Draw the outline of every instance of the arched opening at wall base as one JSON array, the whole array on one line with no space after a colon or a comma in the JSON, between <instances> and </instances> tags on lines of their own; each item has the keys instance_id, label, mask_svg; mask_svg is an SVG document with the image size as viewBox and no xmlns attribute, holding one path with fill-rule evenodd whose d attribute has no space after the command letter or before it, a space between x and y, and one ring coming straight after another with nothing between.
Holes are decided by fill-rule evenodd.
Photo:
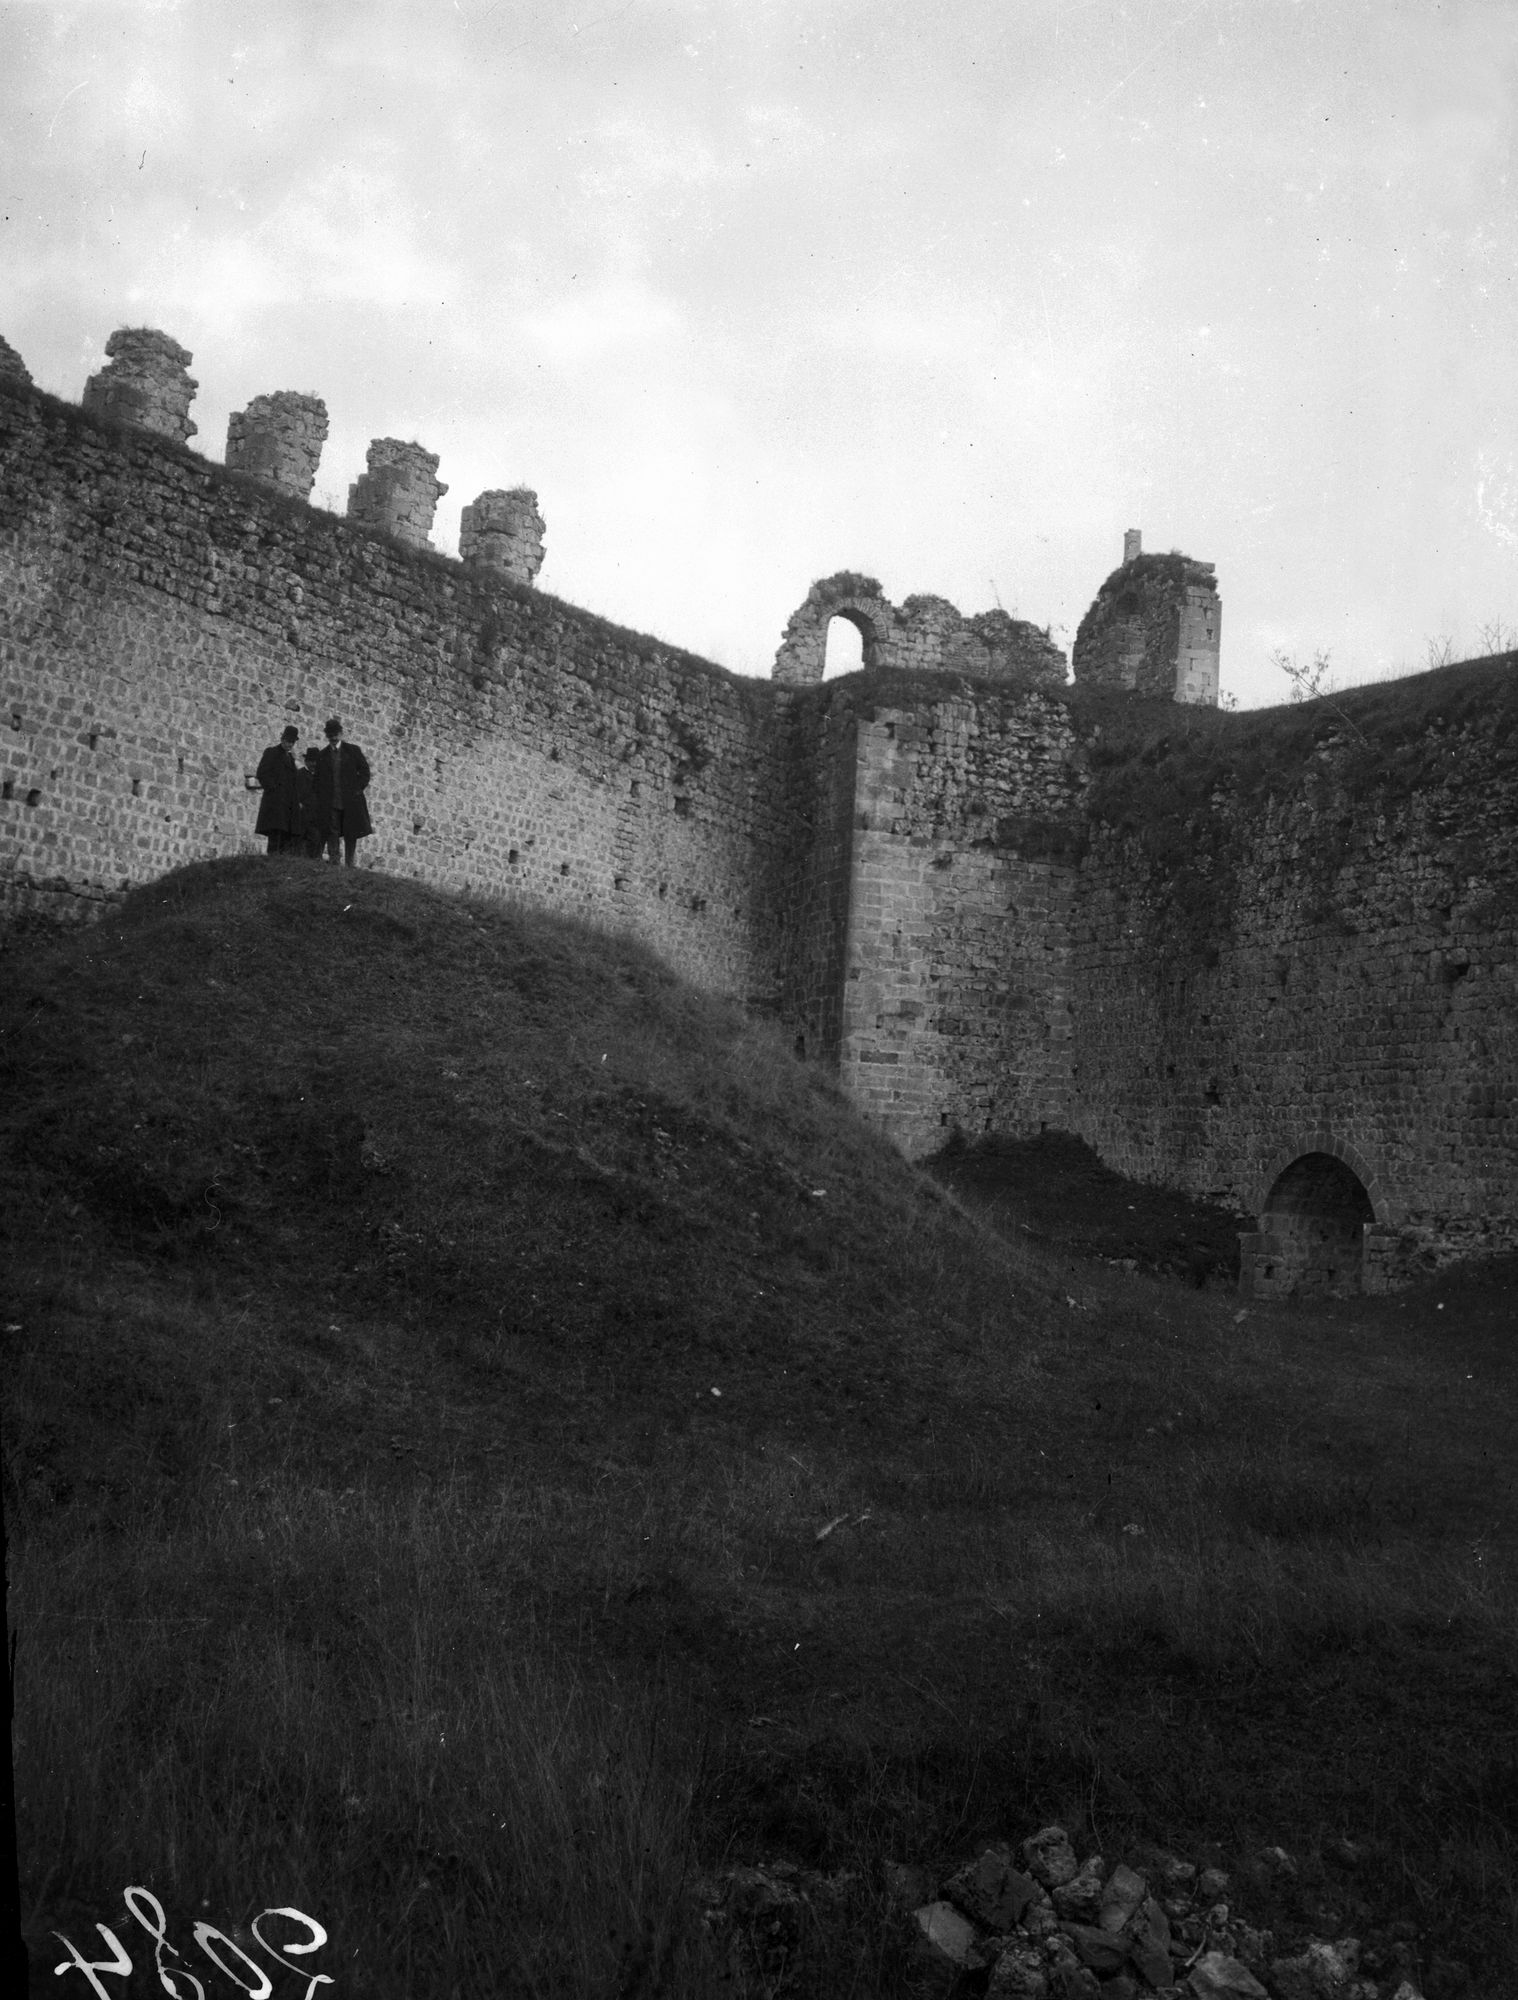
<instances>
[{"instance_id":1,"label":"arched opening at wall base","mask_svg":"<svg viewBox=\"0 0 1518 2000\"><path fill-rule=\"evenodd\" d=\"M1326 1151L1305 1151L1274 1177L1263 1204L1258 1232L1241 1238L1241 1287L1257 1297L1346 1296L1382 1288L1375 1256L1366 1257L1378 1224L1375 1207L1364 1181L1346 1160Z\"/></svg>"}]
</instances>

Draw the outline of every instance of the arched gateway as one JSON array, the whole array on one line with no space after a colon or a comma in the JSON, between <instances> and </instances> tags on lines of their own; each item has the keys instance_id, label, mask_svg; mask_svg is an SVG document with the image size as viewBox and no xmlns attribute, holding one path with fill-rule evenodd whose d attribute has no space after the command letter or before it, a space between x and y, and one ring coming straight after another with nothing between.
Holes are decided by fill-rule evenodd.
<instances>
[{"instance_id":1,"label":"arched gateway","mask_svg":"<svg viewBox=\"0 0 1518 2000\"><path fill-rule=\"evenodd\" d=\"M1278 1154L1261 1178L1255 1206L1260 1218L1258 1231L1241 1236L1240 1289L1259 1297L1377 1293L1387 1289L1394 1208L1381 1179L1354 1147L1324 1132Z\"/></svg>"}]
</instances>

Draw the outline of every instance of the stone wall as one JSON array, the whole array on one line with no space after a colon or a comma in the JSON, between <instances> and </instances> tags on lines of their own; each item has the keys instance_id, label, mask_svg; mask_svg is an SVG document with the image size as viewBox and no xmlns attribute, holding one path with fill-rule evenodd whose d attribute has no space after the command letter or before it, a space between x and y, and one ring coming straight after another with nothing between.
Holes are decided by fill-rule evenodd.
<instances>
[{"instance_id":1,"label":"stone wall","mask_svg":"<svg viewBox=\"0 0 1518 2000\"><path fill-rule=\"evenodd\" d=\"M954 1134L1021 1134L1070 1123L1068 934L1081 840L1083 767L1065 703L1032 692L1015 698L961 683L944 696L918 676L888 693L861 688L854 789L853 886L846 943L840 1071L847 1092L911 1154L934 1151Z\"/></svg>"},{"instance_id":2,"label":"stone wall","mask_svg":"<svg viewBox=\"0 0 1518 2000\"><path fill-rule=\"evenodd\" d=\"M1128 530L1124 542L1124 563L1105 580L1078 628L1072 654L1073 675L1079 686L1212 706L1218 702L1221 635L1221 607L1216 588L1214 566L1173 551L1164 555L1144 555L1137 530Z\"/></svg>"},{"instance_id":3,"label":"stone wall","mask_svg":"<svg viewBox=\"0 0 1518 2000\"><path fill-rule=\"evenodd\" d=\"M1211 739L1188 745L1171 731L1132 752L1149 793L1112 812L1098 786L1072 939L1075 1128L1111 1164L1140 1178L1217 1197L1259 1216L1291 1163L1313 1153L1348 1163L1370 1196L1378 1238L1365 1244L1383 1283L1459 1254L1518 1246L1518 666L1512 659L1453 669L1271 715L1210 717Z\"/></svg>"},{"instance_id":4,"label":"stone wall","mask_svg":"<svg viewBox=\"0 0 1518 2000\"><path fill-rule=\"evenodd\" d=\"M1262 716L1046 686L946 666L956 644L1014 645L931 597L881 611L865 578L818 586L814 613L847 602L871 625L866 672L823 685L749 680L538 593L484 548L459 563L202 460L177 441L57 403L12 372L0 381L0 917L80 914L180 863L255 847L251 771L288 722L310 743L334 712L374 767L366 862L446 887L512 892L641 934L691 979L790 1021L803 1052L834 1063L853 1101L914 1156L953 1137L1072 1129L1129 1174L1224 1200L1265 1222L1246 1254L1265 1288L1317 1273L1384 1284L1463 1253L1518 1246L1518 660L1458 668ZM425 510L437 461L408 447ZM911 671L881 657L882 637L906 646Z\"/></svg>"},{"instance_id":5,"label":"stone wall","mask_svg":"<svg viewBox=\"0 0 1518 2000\"><path fill-rule=\"evenodd\" d=\"M371 761L374 837L359 848L364 862L452 888L508 889L640 932L694 979L773 1007L779 998L775 854L786 789L775 768L781 718L771 690L491 574L415 550L234 477L159 438L103 426L74 408L23 388L0 392L0 595L4 602L0 914L78 911L183 862L251 848L258 796L246 788L261 751L292 721L310 743L333 712Z\"/></svg>"},{"instance_id":6,"label":"stone wall","mask_svg":"<svg viewBox=\"0 0 1518 2000\"><path fill-rule=\"evenodd\" d=\"M876 579L848 571L812 583L806 598L789 619L774 661L772 677L782 685L813 686L823 680L828 626L835 617L843 618L861 634L863 666L867 669L912 670L970 675L1020 688L1061 688L1067 680L1066 659L1047 631L998 609L966 618L947 599L921 594L908 597L899 608L886 600Z\"/></svg>"}]
</instances>

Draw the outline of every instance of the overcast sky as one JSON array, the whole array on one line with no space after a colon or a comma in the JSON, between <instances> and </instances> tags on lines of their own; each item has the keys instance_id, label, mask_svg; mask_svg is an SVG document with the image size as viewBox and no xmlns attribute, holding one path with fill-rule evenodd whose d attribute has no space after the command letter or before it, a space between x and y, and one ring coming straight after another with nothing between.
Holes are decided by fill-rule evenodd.
<instances>
[{"instance_id":1,"label":"overcast sky","mask_svg":"<svg viewBox=\"0 0 1518 2000\"><path fill-rule=\"evenodd\" d=\"M0 327L43 388L76 400L118 325L162 327L194 352L196 448L221 459L228 415L261 391L315 391L332 419L314 499L341 511L371 437L414 438L442 456L436 546L455 551L459 508L486 487L531 485L548 524L541 587L747 673L767 674L786 618L815 578L846 567L877 575L890 598L937 592L969 614L1000 603L1071 644L1080 615L1121 555L1123 529L1216 563L1223 606L1222 684L1246 707L1284 697L1270 652L1329 649L1340 683L1423 665L1431 637L1473 654L1494 622L1518 627L1518 4L1509 0L502 0L0 0Z\"/></svg>"}]
</instances>

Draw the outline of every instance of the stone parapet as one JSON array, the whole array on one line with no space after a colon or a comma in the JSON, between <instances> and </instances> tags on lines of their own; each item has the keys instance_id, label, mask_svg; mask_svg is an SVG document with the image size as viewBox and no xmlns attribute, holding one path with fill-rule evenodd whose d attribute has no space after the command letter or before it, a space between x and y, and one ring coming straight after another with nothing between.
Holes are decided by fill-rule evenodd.
<instances>
[{"instance_id":1,"label":"stone parapet","mask_svg":"<svg viewBox=\"0 0 1518 2000\"><path fill-rule=\"evenodd\" d=\"M534 582L544 560L545 523L537 505L537 493L527 488L487 490L462 509L459 548L460 558L469 566L490 570L529 586Z\"/></svg>"},{"instance_id":2,"label":"stone parapet","mask_svg":"<svg viewBox=\"0 0 1518 2000\"><path fill-rule=\"evenodd\" d=\"M383 438L372 441L367 452L367 470L350 487L347 514L354 522L386 532L412 547L431 548L430 535L438 501L449 489L436 479L439 457L426 451L419 443Z\"/></svg>"},{"instance_id":3,"label":"stone parapet","mask_svg":"<svg viewBox=\"0 0 1518 2000\"><path fill-rule=\"evenodd\" d=\"M106 342L108 365L87 379L81 405L91 414L184 443L198 431L188 412L199 383L187 373L193 355L162 331L143 329L117 329Z\"/></svg>"},{"instance_id":4,"label":"stone parapet","mask_svg":"<svg viewBox=\"0 0 1518 2000\"><path fill-rule=\"evenodd\" d=\"M229 419L225 455L226 467L246 474L275 489L308 500L328 431L328 413L324 402L316 395L282 391L255 397L243 411L233 413Z\"/></svg>"}]
</instances>

